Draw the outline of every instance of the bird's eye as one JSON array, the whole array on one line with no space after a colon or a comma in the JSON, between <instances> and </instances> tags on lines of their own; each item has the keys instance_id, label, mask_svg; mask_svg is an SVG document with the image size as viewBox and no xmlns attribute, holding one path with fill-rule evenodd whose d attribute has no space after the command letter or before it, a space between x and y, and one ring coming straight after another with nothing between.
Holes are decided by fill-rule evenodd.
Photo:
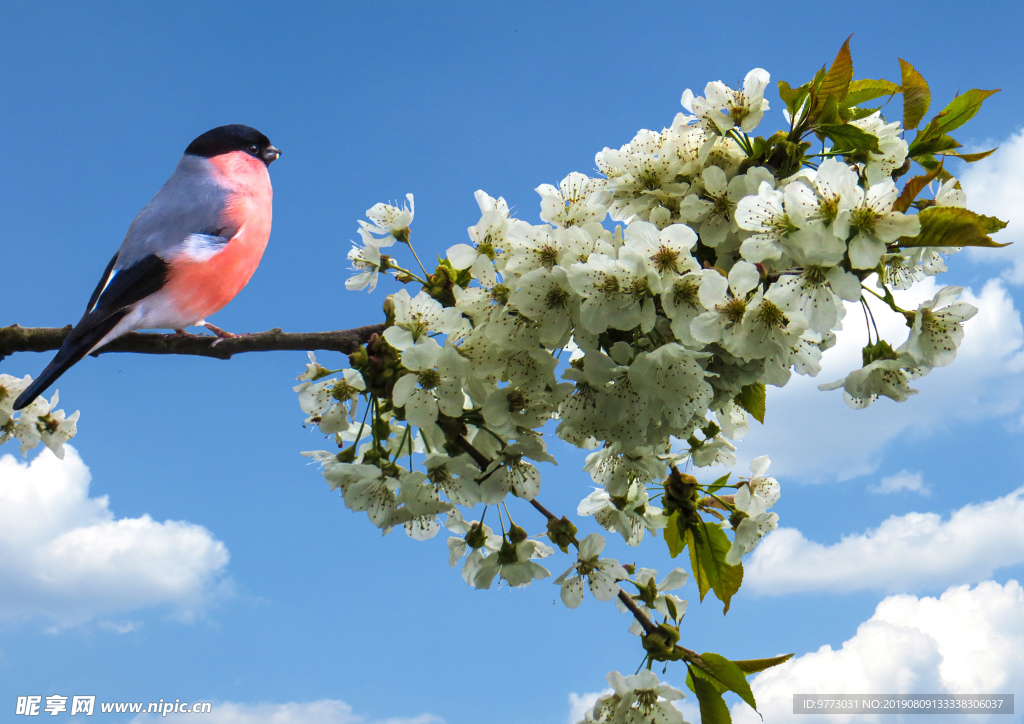
<instances>
[{"instance_id":1,"label":"bird's eye","mask_svg":"<svg viewBox=\"0 0 1024 724\"><path fill-rule=\"evenodd\" d=\"M255 155L259 152L259 148L257 144L253 144L249 146L248 150L250 153Z\"/></svg>"}]
</instances>

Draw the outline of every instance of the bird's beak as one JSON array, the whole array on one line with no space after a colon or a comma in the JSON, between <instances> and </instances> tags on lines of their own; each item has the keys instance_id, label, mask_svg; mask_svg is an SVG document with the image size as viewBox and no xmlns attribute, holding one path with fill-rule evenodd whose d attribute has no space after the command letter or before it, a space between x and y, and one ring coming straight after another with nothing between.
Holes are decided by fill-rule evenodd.
<instances>
[{"instance_id":1,"label":"bird's beak","mask_svg":"<svg viewBox=\"0 0 1024 724\"><path fill-rule=\"evenodd\" d=\"M266 164L268 165L279 158L282 154L281 150L271 145L264 151L263 158Z\"/></svg>"}]
</instances>

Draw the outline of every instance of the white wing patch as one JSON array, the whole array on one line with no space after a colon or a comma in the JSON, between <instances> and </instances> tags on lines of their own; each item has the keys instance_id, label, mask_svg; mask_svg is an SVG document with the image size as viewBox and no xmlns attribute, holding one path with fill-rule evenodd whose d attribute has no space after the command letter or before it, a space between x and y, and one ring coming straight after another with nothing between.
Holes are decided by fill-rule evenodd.
<instances>
[{"instance_id":1,"label":"white wing patch","mask_svg":"<svg viewBox=\"0 0 1024 724\"><path fill-rule=\"evenodd\" d=\"M90 313L96 309L103 295L119 271L118 269L113 269L106 280L95 301L91 308L86 311Z\"/></svg>"},{"instance_id":2,"label":"white wing patch","mask_svg":"<svg viewBox=\"0 0 1024 724\"><path fill-rule=\"evenodd\" d=\"M190 234L184 241L182 247L182 253L188 257L191 261L206 261L213 257L224 249L229 240L225 237L201 234Z\"/></svg>"}]
</instances>

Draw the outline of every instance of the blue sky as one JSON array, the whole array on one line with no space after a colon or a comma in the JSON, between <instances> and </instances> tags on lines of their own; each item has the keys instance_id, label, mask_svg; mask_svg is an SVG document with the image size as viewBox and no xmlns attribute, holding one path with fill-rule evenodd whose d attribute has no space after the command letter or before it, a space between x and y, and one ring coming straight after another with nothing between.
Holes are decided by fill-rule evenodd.
<instances>
[{"instance_id":1,"label":"blue sky","mask_svg":"<svg viewBox=\"0 0 1024 724\"><path fill-rule=\"evenodd\" d=\"M537 219L536 186L594 166L593 153L672 122L683 90L720 79L733 84L755 66L796 85L831 58L849 33L858 77L899 78L897 55L913 62L929 82L937 108L959 89L1001 87L959 140L1004 149L964 179L970 207L1023 221L1017 206L1024 197L1020 16L1014 4L903 3L848 9L817 3L790 2L784 12L761 4L563 3L474 4L222 2L64 5L4 4L1 98L4 299L0 325L57 326L74 320L132 219L165 180L190 139L213 126L240 121L257 127L285 152L271 170L275 190L274 231L262 265L248 287L211 322L232 331L336 329L376 322L384 296L345 292L345 254L364 210L379 201L416 194L415 240L421 253L444 253L478 219L474 190L504 196L522 219ZM398 533L382 538L333 494L298 451L325 447L302 423L292 387L305 355L284 352L215 360L109 355L81 362L60 381L62 408L83 411L74 446L90 473L67 467L37 473L56 484L67 522L136 519L151 545L135 579L125 575L49 599L23 584L32 574L14 537L0 560L0 712L25 694L94 694L101 700L183 699L228 702L257 719L290 703L297 719L348 722L420 717L419 721L564 722L571 694L599 691L608 669L633 670L641 653L618 612L591 600L568 612L547 582L521 590L472 591L446 566L445 535L417 544ZM772 394L765 431L755 430L740 448L745 459L769 453L782 486L781 525L822 546L854 541L813 559L828 569L870 559L885 586L798 580L783 594L767 563L753 571L726 618L712 599L699 606L692 583L680 593L691 602L682 634L687 647L740 659L853 644L835 671L847 671L879 625L904 630L922 606L954 611L996 640L1024 642L1024 630L984 606L1024 611L1009 581L1021 578L1024 540L991 532L1024 524L1012 499L955 526L940 525L957 511L1009 495L1021 486L1021 282L1016 249L955 257L943 282L968 285L985 303L958 362L921 382L921 395L900 406L885 401L860 414L807 385ZM927 560L925 544L857 543L889 517L932 513L954 556L980 550L957 566ZM579 452L560 446L561 467L544 469L545 504L570 511L590 489ZM1023 663L1008 654L983 678L1024 695ZM875 654L921 673L919 687L944 686L912 648ZM0 362L0 372L37 375L46 356L22 353ZM882 494L868 489L904 471L929 489ZM1000 587L935 599L952 586L987 580ZM639 562L667 570L668 556L650 545ZM176 583L145 578L154 568L183 574ZM333 713L314 716L301 707L326 698ZM953 648L930 629L939 661ZM925 530L929 521L912 516L900 529ZM843 375L839 360L817 382ZM766 702L782 689L764 680ZM1003 240L1024 239L1012 224ZM781 122L775 110L761 127Z\"/></svg>"}]
</instances>

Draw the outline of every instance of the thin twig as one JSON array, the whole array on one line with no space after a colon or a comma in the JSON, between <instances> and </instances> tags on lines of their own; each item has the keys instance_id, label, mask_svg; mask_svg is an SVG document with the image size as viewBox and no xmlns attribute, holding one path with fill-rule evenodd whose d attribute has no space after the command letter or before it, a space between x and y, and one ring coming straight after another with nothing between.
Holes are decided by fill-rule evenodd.
<instances>
[{"instance_id":1,"label":"thin twig","mask_svg":"<svg viewBox=\"0 0 1024 724\"><path fill-rule=\"evenodd\" d=\"M641 625L647 634L657 631L657 626L636 604L620 587L618 597Z\"/></svg>"},{"instance_id":2,"label":"thin twig","mask_svg":"<svg viewBox=\"0 0 1024 724\"><path fill-rule=\"evenodd\" d=\"M463 435L459 435L456 441L460 448L470 456L482 471L486 470L489 466L491 462L488 458L467 440Z\"/></svg>"},{"instance_id":3,"label":"thin twig","mask_svg":"<svg viewBox=\"0 0 1024 724\"><path fill-rule=\"evenodd\" d=\"M656 631L657 627L645 613L619 588L618 597L641 625L648 634ZM461 434L456 440L458 446L471 456L482 471L490 465L491 461ZM549 520L554 520L558 518L538 501L535 499L528 502Z\"/></svg>"},{"instance_id":4,"label":"thin twig","mask_svg":"<svg viewBox=\"0 0 1024 724\"><path fill-rule=\"evenodd\" d=\"M558 518L538 501L534 499L529 501L528 501L534 508L548 519L551 520L555 520Z\"/></svg>"}]
</instances>

